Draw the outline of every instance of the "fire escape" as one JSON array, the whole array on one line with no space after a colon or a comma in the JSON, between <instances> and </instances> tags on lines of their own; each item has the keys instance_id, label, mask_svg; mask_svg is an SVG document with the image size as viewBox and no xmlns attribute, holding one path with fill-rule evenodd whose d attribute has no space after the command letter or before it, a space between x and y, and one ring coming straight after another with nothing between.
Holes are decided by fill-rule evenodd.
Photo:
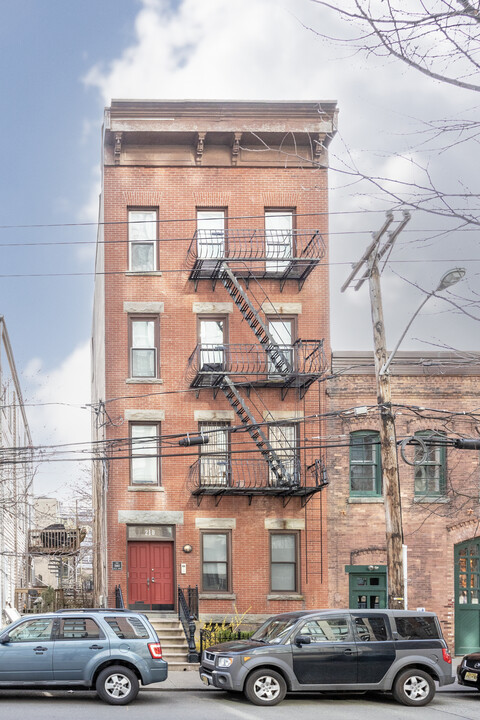
<instances>
[{"instance_id":1,"label":"fire escape","mask_svg":"<svg viewBox=\"0 0 480 720\"><path fill-rule=\"evenodd\" d=\"M252 398L252 392L257 396L257 403L263 404L257 388L279 388L282 400L293 390L301 400L310 386L325 373L326 363L322 340L300 340L285 345L271 332L262 304L250 289L250 284L264 278L279 280L281 292L287 280L297 281L299 289L324 255L324 244L320 232L313 230L277 230L272 243L272 233L218 230L197 230L188 251L189 277L197 287L200 280L211 281L213 291L219 283L223 285L252 331L256 341L251 344L198 344L188 360L188 379L192 388L212 388L215 397L219 391L224 394L240 421L240 429L248 433L260 452L261 459L232 459L227 452L217 457L201 456L190 468L189 485L199 504L204 495L215 496L217 504L225 495L245 495L251 503L253 495L270 495L283 497L284 506L294 497L300 497L303 505L328 484L323 460L317 458L301 466L297 443L281 422L275 423L275 442L271 442L263 418L259 421L253 411L260 412ZM278 322L282 324L282 316L277 314Z\"/></svg>"}]
</instances>

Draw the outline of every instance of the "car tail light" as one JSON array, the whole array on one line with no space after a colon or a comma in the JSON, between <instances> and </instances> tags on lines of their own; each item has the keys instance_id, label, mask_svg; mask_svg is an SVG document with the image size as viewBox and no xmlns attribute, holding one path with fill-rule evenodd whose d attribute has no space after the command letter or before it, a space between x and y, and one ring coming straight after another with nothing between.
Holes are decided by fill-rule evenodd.
<instances>
[{"instance_id":1,"label":"car tail light","mask_svg":"<svg viewBox=\"0 0 480 720\"><path fill-rule=\"evenodd\" d=\"M442 650L443 658L444 661L450 664L452 663L452 659L451 655L447 649L443 648Z\"/></svg>"},{"instance_id":2,"label":"car tail light","mask_svg":"<svg viewBox=\"0 0 480 720\"><path fill-rule=\"evenodd\" d=\"M159 643L149 643L148 646L152 658L157 659L162 659L162 651L161 644Z\"/></svg>"}]
</instances>

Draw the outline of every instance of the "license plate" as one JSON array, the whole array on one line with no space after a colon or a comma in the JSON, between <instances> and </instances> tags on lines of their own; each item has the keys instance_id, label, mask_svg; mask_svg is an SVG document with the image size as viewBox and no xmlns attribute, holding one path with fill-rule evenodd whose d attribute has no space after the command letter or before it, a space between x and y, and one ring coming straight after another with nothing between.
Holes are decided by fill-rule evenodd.
<instances>
[{"instance_id":1,"label":"license plate","mask_svg":"<svg viewBox=\"0 0 480 720\"><path fill-rule=\"evenodd\" d=\"M202 682L206 685L208 686L209 684L209 677L203 674L202 673L201 678Z\"/></svg>"},{"instance_id":2,"label":"license plate","mask_svg":"<svg viewBox=\"0 0 480 720\"><path fill-rule=\"evenodd\" d=\"M472 672L466 672L465 675L465 680L470 681L477 681L478 675L478 673Z\"/></svg>"}]
</instances>

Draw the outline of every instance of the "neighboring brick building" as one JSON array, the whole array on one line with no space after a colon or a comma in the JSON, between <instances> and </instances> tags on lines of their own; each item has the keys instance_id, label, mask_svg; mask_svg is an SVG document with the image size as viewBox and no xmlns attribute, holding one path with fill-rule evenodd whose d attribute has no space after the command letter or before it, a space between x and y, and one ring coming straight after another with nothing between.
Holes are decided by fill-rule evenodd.
<instances>
[{"instance_id":1,"label":"neighboring brick building","mask_svg":"<svg viewBox=\"0 0 480 720\"><path fill-rule=\"evenodd\" d=\"M169 611L176 607L177 586L199 586L202 617L223 617L235 609L252 617L327 604L325 508L321 491L325 477L318 437L324 436L324 383L315 382L324 376L329 349L329 292L327 255L327 147L336 129L336 103L205 102L185 101L146 102L114 101L105 116L100 229L97 250L93 340L93 399L96 410L94 441L100 441L94 475L97 555L95 577L99 600L113 604L115 585L120 585L129 607ZM178 437L203 432L211 441L200 447L178 447Z\"/></svg>"},{"instance_id":2,"label":"neighboring brick building","mask_svg":"<svg viewBox=\"0 0 480 720\"><path fill-rule=\"evenodd\" d=\"M422 465L409 465L398 451L404 538L406 548L407 601L409 609L423 607L438 613L447 639L458 655L480 645L480 572L479 451L454 449L452 440L461 437L479 438L480 358L477 354L456 355L445 353L405 353L398 353L392 367L392 399L395 415L397 443L418 433L427 446ZM333 353L332 378L327 382L330 409L328 467L329 606L385 607L386 589L385 517L382 496L379 432L380 428L372 353ZM403 454L408 462L421 461L422 447L405 446Z\"/></svg>"}]
</instances>

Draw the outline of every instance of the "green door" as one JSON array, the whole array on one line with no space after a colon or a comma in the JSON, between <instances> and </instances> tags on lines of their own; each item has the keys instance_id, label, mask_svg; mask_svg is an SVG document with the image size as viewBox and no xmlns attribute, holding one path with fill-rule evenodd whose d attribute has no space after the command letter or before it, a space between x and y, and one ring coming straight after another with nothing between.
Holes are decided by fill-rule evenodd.
<instances>
[{"instance_id":1,"label":"green door","mask_svg":"<svg viewBox=\"0 0 480 720\"><path fill-rule=\"evenodd\" d=\"M480 649L480 585L479 581L480 573L480 538L473 539L455 546L455 655L462 655Z\"/></svg>"},{"instance_id":2,"label":"green door","mask_svg":"<svg viewBox=\"0 0 480 720\"><path fill-rule=\"evenodd\" d=\"M372 609L379 609L386 608L386 570L385 566L346 566L346 570L349 574L349 608Z\"/></svg>"}]
</instances>

